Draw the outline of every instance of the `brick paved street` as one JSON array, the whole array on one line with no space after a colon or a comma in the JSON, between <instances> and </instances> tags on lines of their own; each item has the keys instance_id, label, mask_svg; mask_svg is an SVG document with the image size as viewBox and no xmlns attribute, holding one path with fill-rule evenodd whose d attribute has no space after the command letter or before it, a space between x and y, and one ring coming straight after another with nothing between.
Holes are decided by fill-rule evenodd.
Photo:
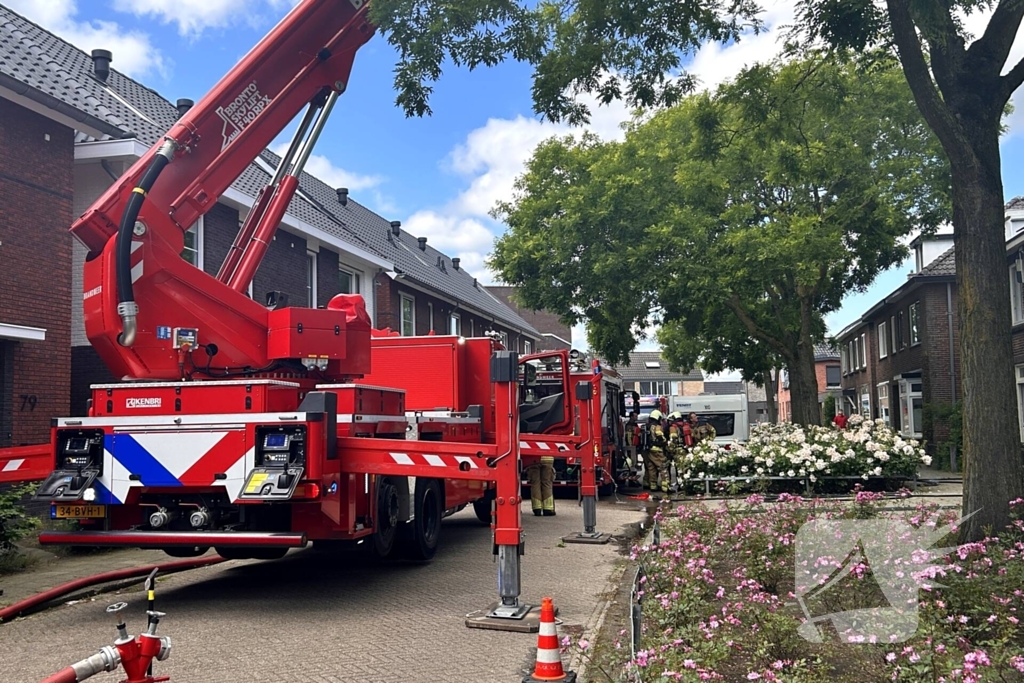
<instances>
[{"instance_id":1,"label":"brick paved street","mask_svg":"<svg viewBox=\"0 0 1024 683\"><path fill-rule=\"evenodd\" d=\"M496 595L496 569L490 554L490 533L467 510L445 521L441 548L431 565L375 564L354 555L296 551L277 562L233 562L168 577L159 583L158 609L169 613L160 631L173 637L174 649L170 660L156 670L180 683L203 683L209 681L391 683L518 683L532 658L537 636L466 629L464 616L487 605ZM574 545L559 547L560 537L581 528L582 514L573 500L559 501L557 518L534 518L524 507L527 542L523 566L523 595L529 602L553 595L566 627L583 627L594 620L608 582L624 566L615 543L602 546ZM6 683L32 683L113 641L113 621L102 612L106 604L127 599L129 630L135 634L144 623L145 599L138 587L0 625L0 678ZM645 519L637 503L600 503L599 529L623 534L628 526ZM103 674L90 680L108 683L121 679L116 674Z\"/></svg>"}]
</instances>

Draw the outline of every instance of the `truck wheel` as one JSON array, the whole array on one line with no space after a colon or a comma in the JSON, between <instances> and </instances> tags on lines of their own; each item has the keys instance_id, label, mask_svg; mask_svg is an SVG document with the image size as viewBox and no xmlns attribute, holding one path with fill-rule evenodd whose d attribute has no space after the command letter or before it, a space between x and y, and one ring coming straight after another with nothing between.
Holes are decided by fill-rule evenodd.
<instances>
[{"instance_id":1,"label":"truck wheel","mask_svg":"<svg viewBox=\"0 0 1024 683\"><path fill-rule=\"evenodd\" d=\"M434 556L438 546L444 509L443 488L437 480L417 478L414 499L414 519L402 526L402 539L403 553L406 559L419 562L430 561Z\"/></svg>"},{"instance_id":2,"label":"truck wheel","mask_svg":"<svg viewBox=\"0 0 1024 683\"><path fill-rule=\"evenodd\" d=\"M489 490L483 498L473 501L473 509L478 519L481 523L489 526L492 521L492 506L494 499L494 490Z\"/></svg>"},{"instance_id":3,"label":"truck wheel","mask_svg":"<svg viewBox=\"0 0 1024 683\"><path fill-rule=\"evenodd\" d=\"M372 538L371 548L375 556L382 559L390 555L394 547L399 524L400 501L398 488L391 479L386 477L378 479L376 517L375 521L376 525Z\"/></svg>"},{"instance_id":4,"label":"truck wheel","mask_svg":"<svg viewBox=\"0 0 1024 683\"><path fill-rule=\"evenodd\" d=\"M208 547L169 547L163 549L166 554L172 557L179 558L192 558L202 556L211 549Z\"/></svg>"}]
</instances>

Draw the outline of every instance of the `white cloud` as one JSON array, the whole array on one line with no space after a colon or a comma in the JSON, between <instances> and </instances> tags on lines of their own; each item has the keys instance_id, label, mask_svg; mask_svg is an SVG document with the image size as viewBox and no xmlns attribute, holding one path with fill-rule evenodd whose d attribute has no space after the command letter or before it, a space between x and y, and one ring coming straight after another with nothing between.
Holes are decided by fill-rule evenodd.
<instances>
[{"instance_id":1,"label":"white cloud","mask_svg":"<svg viewBox=\"0 0 1024 683\"><path fill-rule=\"evenodd\" d=\"M158 49L154 47L148 34L135 30L126 30L115 22L79 20L76 0L4 0L7 6L88 53L95 49L107 49L113 53L113 68L132 77L141 78L155 73L166 79L171 64Z\"/></svg>"},{"instance_id":2,"label":"white cloud","mask_svg":"<svg viewBox=\"0 0 1024 683\"><path fill-rule=\"evenodd\" d=\"M165 24L176 24L181 35L186 36L196 36L207 28L233 25L258 23L261 19L254 10L255 3L250 0L114 0L113 5L115 10L141 16L150 16ZM283 9L280 2L270 2L274 9Z\"/></svg>"}]
</instances>

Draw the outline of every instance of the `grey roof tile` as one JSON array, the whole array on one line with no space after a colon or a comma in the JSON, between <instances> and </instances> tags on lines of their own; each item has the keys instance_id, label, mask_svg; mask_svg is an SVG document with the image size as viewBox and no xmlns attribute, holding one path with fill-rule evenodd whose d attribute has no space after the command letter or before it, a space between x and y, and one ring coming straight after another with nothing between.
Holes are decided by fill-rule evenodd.
<instances>
[{"instance_id":1,"label":"grey roof tile","mask_svg":"<svg viewBox=\"0 0 1024 683\"><path fill-rule=\"evenodd\" d=\"M815 361L819 361L835 359L839 359L840 357L838 350L830 344L826 343L819 343L814 345Z\"/></svg>"},{"instance_id":2,"label":"grey roof tile","mask_svg":"<svg viewBox=\"0 0 1024 683\"><path fill-rule=\"evenodd\" d=\"M1016 209L1024 209L1024 196L1018 196L1013 198L1008 202L1006 204L1004 208L1007 210Z\"/></svg>"},{"instance_id":3,"label":"grey roof tile","mask_svg":"<svg viewBox=\"0 0 1024 683\"><path fill-rule=\"evenodd\" d=\"M105 84L94 76L91 56L0 4L0 74L53 97L58 102L104 124L116 133L115 137L134 136L147 145L153 145L180 117L175 105L151 89L115 70L117 54ZM300 188L307 197L295 196L289 207L289 213L346 243L374 253L391 262L407 277L443 295L468 305L508 326L538 337L539 333L508 306L489 292L466 271L453 269L450 258L428 245L425 252L420 252L416 238L403 231L398 238L390 239L390 222L351 199L345 208L339 204L335 190L309 174L302 173ZM269 175L254 162L231 186L254 199L269 179ZM262 158L275 168L279 157L265 150ZM88 134L77 132L76 143L92 139Z\"/></svg>"},{"instance_id":4,"label":"grey roof tile","mask_svg":"<svg viewBox=\"0 0 1024 683\"><path fill-rule=\"evenodd\" d=\"M922 269L918 276L952 276L956 274L955 255L953 246Z\"/></svg>"},{"instance_id":5,"label":"grey roof tile","mask_svg":"<svg viewBox=\"0 0 1024 683\"><path fill-rule=\"evenodd\" d=\"M629 365L614 366L625 381L646 381L650 380L665 381L703 381L703 375L699 369L692 369L687 372L672 371L668 362L656 351L634 351L629 354ZM658 363L658 367L647 367L647 364Z\"/></svg>"}]
</instances>

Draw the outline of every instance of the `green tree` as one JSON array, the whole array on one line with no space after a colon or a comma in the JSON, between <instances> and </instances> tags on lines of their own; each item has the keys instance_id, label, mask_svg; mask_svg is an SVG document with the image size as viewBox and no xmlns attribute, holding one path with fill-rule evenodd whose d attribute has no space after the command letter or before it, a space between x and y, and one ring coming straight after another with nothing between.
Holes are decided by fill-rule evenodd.
<instances>
[{"instance_id":1,"label":"green tree","mask_svg":"<svg viewBox=\"0 0 1024 683\"><path fill-rule=\"evenodd\" d=\"M1024 59L1013 66L1006 63L1024 17L1024 0L887 0L879 5L871 0L802 0L796 30L814 42L840 49L868 50L877 45L894 46L919 109L939 139L951 164L959 318L963 323L962 337L964 477L963 510L973 514L960 529L962 540L979 540L987 528L1000 530L1011 521L1008 501L1024 496L1024 474L1017 423L1010 328L1011 321L1005 263L1003 192L999 143L1003 116L1010 98L1024 81ZM970 44L962 17L984 10L993 11L981 35Z\"/></svg>"},{"instance_id":2,"label":"green tree","mask_svg":"<svg viewBox=\"0 0 1024 683\"><path fill-rule=\"evenodd\" d=\"M372 0L370 18L400 54L394 77L398 105L409 115L429 114L429 97L446 63L467 67L492 66L509 58L530 64L534 68L533 98L535 110L550 119L581 123L589 118L589 109L577 101L578 93L594 93L601 103L622 99L639 106L671 105L694 88L694 80L680 69L683 58L708 42L726 42L739 39L745 31L760 29L756 0L541 0Z\"/></svg>"},{"instance_id":3,"label":"green tree","mask_svg":"<svg viewBox=\"0 0 1024 683\"><path fill-rule=\"evenodd\" d=\"M516 197L495 211L510 228L497 242L491 264L506 282L517 286L525 303L561 313L569 324L586 318L590 345L613 362L624 359L653 315L662 326L661 339L674 363L683 366L698 360L707 368L729 367L757 352L764 368L777 355L789 370L794 422L819 423L813 344L825 338L823 315L838 308L845 293L864 289L879 272L901 261L907 252L898 239L916 228L931 229L948 216L948 167L940 149L916 110L901 73L893 61L845 62L814 57L796 62L749 68L714 94L691 95L676 106L632 124L623 143L603 143L591 137L552 140L540 146L516 186Z\"/></svg>"}]
</instances>

